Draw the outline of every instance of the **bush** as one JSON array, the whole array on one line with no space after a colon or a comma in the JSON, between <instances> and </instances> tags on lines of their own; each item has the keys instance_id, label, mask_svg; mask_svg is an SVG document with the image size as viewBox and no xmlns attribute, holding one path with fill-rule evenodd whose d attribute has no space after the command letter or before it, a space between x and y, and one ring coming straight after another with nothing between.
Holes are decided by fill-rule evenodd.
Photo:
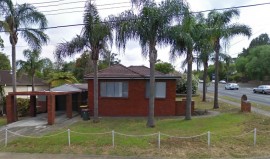
<instances>
[{"instance_id":1,"label":"bush","mask_svg":"<svg viewBox=\"0 0 270 159\"><path fill-rule=\"evenodd\" d=\"M177 93L182 94L186 94L187 92L187 75L185 74L184 73L181 79L177 79L176 92ZM194 76L192 76L192 94L196 94L196 92L198 88L198 78L197 78Z\"/></svg>"},{"instance_id":2,"label":"bush","mask_svg":"<svg viewBox=\"0 0 270 159\"><path fill-rule=\"evenodd\" d=\"M30 100L29 99L21 98L17 98L17 108L18 116L23 117L23 116L27 116L29 111Z\"/></svg>"}]
</instances>

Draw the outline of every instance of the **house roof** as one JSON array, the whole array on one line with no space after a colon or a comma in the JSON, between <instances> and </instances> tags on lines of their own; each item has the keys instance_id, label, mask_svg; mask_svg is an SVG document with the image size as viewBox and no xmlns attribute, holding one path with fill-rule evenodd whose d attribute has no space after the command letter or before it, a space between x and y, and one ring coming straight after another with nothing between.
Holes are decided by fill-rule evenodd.
<instances>
[{"instance_id":1,"label":"house roof","mask_svg":"<svg viewBox=\"0 0 270 159\"><path fill-rule=\"evenodd\" d=\"M0 85L2 85L11 86L12 84L12 74L10 70L0 70ZM27 86L32 85L31 82L31 77L27 76L29 75L24 74L22 75L17 77L17 86ZM34 81L36 86L40 86L49 85L41 79L36 77L35 76Z\"/></svg>"},{"instance_id":2,"label":"house roof","mask_svg":"<svg viewBox=\"0 0 270 159\"><path fill-rule=\"evenodd\" d=\"M80 92L87 91L88 89L88 84L84 83L85 84L66 84L56 87L55 87L51 89L50 90L50 91L57 92L61 91L64 92Z\"/></svg>"},{"instance_id":3,"label":"house roof","mask_svg":"<svg viewBox=\"0 0 270 159\"><path fill-rule=\"evenodd\" d=\"M99 71L98 74L98 78L101 79L149 79L150 75L150 70L148 67L144 66L134 66L126 67L120 64L117 64L105 69ZM164 74L158 71L155 71L155 78L158 79L173 79L180 78L180 76L176 76L172 75ZM93 73L90 74L86 75L85 74L85 79L93 79Z\"/></svg>"}]
</instances>

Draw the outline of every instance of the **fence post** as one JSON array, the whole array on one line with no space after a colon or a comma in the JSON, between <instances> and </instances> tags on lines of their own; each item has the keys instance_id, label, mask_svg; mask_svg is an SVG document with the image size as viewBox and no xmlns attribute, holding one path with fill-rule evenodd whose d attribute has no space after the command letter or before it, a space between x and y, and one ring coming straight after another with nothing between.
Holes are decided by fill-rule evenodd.
<instances>
[{"instance_id":1,"label":"fence post","mask_svg":"<svg viewBox=\"0 0 270 159\"><path fill-rule=\"evenodd\" d=\"M158 149L160 149L160 132L158 132Z\"/></svg>"},{"instance_id":2,"label":"fence post","mask_svg":"<svg viewBox=\"0 0 270 159\"><path fill-rule=\"evenodd\" d=\"M256 128L254 128L254 146L256 146Z\"/></svg>"},{"instance_id":3,"label":"fence post","mask_svg":"<svg viewBox=\"0 0 270 159\"><path fill-rule=\"evenodd\" d=\"M5 148L7 145L8 140L7 142L8 139L8 132L6 128L5 131Z\"/></svg>"},{"instance_id":4,"label":"fence post","mask_svg":"<svg viewBox=\"0 0 270 159\"><path fill-rule=\"evenodd\" d=\"M208 147L210 147L210 131L207 132L208 136Z\"/></svg>"},{"instance_id":5,"label":"fence post","mask_svg":"<svg viewBox=\"0 0 270 159\"><path fill-rule=\"evenodd\" d=\"M70 129L68 129L68 144L70 148Z\"/></svg>"},{"instance_id":6,"label":"fence post","mask_svg":"<svg viewBox=\"0 0 270 159\"><path fill-rule=\"evenodd\" d=\"M114 140L114 135L115 137L114 132L114 130L112 130L112 143L113 149L115 145Z\"/></svg>"}]
</instances>

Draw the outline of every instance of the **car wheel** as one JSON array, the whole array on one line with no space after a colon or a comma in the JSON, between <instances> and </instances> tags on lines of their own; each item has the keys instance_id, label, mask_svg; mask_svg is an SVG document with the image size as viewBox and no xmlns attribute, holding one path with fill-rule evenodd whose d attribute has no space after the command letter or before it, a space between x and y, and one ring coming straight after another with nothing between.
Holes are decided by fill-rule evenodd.
<instances>
[{"instance_id":1,"label":"car wheel","mask_svg":"<svg viewBox=\"0 0 270 159\"><path fill-rule=\"evenodd\" d=\"M256 93L255 89L254 91L253 89L253 93Z\"/></svg>"},{"instance_id":2,"label":"car wheel","mask_svg":"<svg viewBox=\"0 0 270 159\"><path fill-rule=\"evenodd\" d=\"M265 91L263 89L262 94L265 94Z\"/></svg>"},{"instance_id":3,"label":"car wheel","mask_svg":"<svg viewBox=\"0 0 270 159\"><path fill-rule=\"evenodd\" d=\"M239 88L236 88L236 90L239 90Z\"/></svg>"}]
</instances>

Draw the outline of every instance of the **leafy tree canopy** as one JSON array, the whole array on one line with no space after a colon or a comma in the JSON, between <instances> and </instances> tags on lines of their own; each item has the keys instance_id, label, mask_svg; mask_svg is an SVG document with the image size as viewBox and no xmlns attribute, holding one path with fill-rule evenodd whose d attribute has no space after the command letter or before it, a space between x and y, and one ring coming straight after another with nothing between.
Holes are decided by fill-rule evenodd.
<instances>
[{"instance_id":1,"label":"leafy tree canopy","mask_svg":"<svg viewBox=\"0 0 270 159\"><path fill-rule=\"evenodd\" d=\"M156 70L165 74L173 73L175 70L172 64L171 63L159 61L159 62L155 64L155 68Z\"/></svg>"},{"instance_id":2,"label":"leafy tree canopy","mask_svg":"<svg viewBox=\"0 0 270 159\"><path fill-rule=\"evenodd\" d=\"M8 56L3 53L0 52L0 70L10 70L11 68L10 61L8 57Z\"/></svg>"}]
</instances>

